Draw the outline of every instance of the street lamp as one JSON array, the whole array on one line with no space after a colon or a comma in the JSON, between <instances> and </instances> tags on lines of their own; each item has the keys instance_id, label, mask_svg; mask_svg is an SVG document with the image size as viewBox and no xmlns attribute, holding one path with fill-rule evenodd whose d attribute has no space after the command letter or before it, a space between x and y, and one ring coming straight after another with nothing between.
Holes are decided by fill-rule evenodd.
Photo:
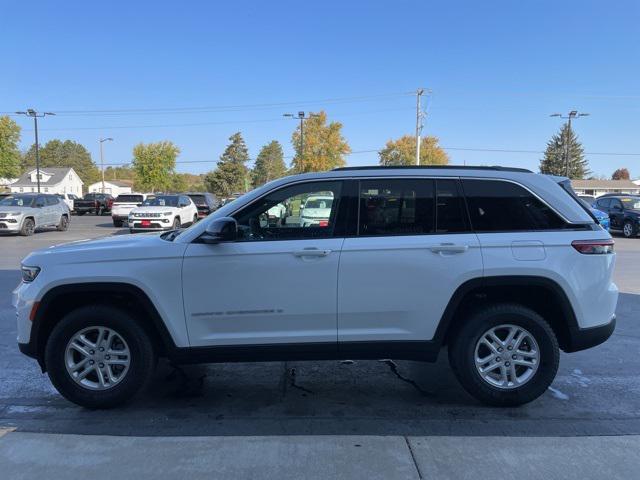
<instances>
[{"instance_id":1,"label":"street lamp","mask_svg":"<svg viewBox=\"0 0 640 480\"><path fill-rule=\"evenodd\" d=\"M582 117L589 116L589 113L580 113L576 110L572 110L565 116L559 113L555 113L550 115L550 117L556 117L568 120L568 130L567 139L565 147L565 176L569 178L569 141L571 134L571 125L572 119Z\"/></svg>"},{"instance_id":2,"label":"street lamp","mask_svg":"<svg viewBox=\"0 0 640 480\"><path fill-rule=\"evenodd\" d=\"M55 115L55 113L50 112L46 112L40 113L32 109L28 109L25 111L14 112L19 115L23 115L34 118L35 144L36 168L37 188L37 192L40 193L40 172L39 151L38 132L38 128L37 119L44 117L48 115Z\"/></svg>"},{"instance_id":3,"label":"street lamp","mask_svg":"<svg viewBox=\"0 0 640 480\"><path fill-rule=\"evenodd\" d=\"M101 193L105 194L105 182L104 173L103 152L103 143L107 141L113 141L113 138L109 137L107 138L101 138L99 139L100 145L100 160L101 164L102 184L102 191Z\"/></svg>"}]
</instances>

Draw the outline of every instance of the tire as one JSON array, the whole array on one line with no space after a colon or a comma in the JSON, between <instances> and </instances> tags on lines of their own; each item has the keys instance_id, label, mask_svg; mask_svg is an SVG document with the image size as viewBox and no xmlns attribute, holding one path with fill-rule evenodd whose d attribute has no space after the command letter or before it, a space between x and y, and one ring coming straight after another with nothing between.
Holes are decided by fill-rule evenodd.
<instances>
[{"instance_id":1,"label":"tire","mask_svg":"<svg viewBox=\"0 0 640 480\"><path fill-rule=\"evenodd\" d=\"M172 227L173 230L181 228L181 222L179 217L175 217Z\"/></svg>"},{"instance_id":2,"label":"tire","mask_svg":"<svg viewBox=\"0 0 640 480\"><path fill-rule=\"evenodd\" d=\"M198 220L198 216L199 215L195 214L192 221L192 225L196 224Z\"/></svg>"},{"instance_id":3,"label":"tire","mask_svg":"<svg viewBox=\"0 0 640 480\"><path fill-rule=\"evenodd\" d=\"M154 371L156 359L152 343L148 335L132 316L120 309L104 305L91 305L76 309L65 315L52 331L45 346L45 363L50 380L57 390L68 400L83 407L94 409L111 408L128 402L148 384ZM90 329L87 338L92 332L91 327L106 327L116 333L128 348L130 363L118 381L103 389L95 389L82 385L73 379L66 366L68 359L67 347L73 336L86 329ZM84 381L95 381L98 385L96 372L90 367L91 373L86 376ZM94 361L101 362L108 363L106 356ZM108 368L115 369L121 368L116 365ZM119 374L110 369L115 376ZM97 348L93 351L97 354Z\"/></svg>"},{"instance_id":4,"label":"tire","mask_svg":"<svg viewBox=\"0 0 640 480\"><path fill-rule=\"evenodd\" d=\"M633 222L632 222L628 220L624 222L623 229L622 234L623 232L624 237L629 238L635 237L637 234L637 229Z\"/></svg>"},{"instance_id":5,"label":"tire","mask_svg":"<svg viewBox=\"0 0 640 480\"><path fill-rule=\"evenodd\" d=\"M497 304L476 311L455 334L449 345L449 359L452 369L465 390L481 402L494 406L508 407L521 405L532 401L544 393L555 378L559 363L559 347L555 334L547 322L538 314L532 310L518 304ZM514 385L500 387L483 378L476 365L476 353L486 346L477 347L483 335L493 328L500 327L496 331L500 340L500 329L507 324L526 330L537 344L539 354L535 369L513 364L513 368L531 372L521 386ZM513 363L507 356L499 357L504 365ZM500 367L488 375L499 375L503 368ZM526 334L520 348L527 348ZM504 343L501 352L509 354ZM537 351L531 347L532 352ZM525 378L526 372L521 376Z\"/></svg>"},{"instance_id":6,"label":"tire","mask_svg":"<svg viewBox=\"0 0 640 480\"><path fill-rule=\"evenodd\" d=\"M21 236L30 236L34 234L35 230L35 223L33 219L29 218L28 218L23 221L23 223L19 233L20 233Z\"/></svg>"},{"instance_id":7,"label":"tire","mask_svg":"<svg viewBox=\"0 0 640 480\"><path fill-rule=\"evenodd\" d=\"M101 216L105 215L104 214L104 207L101 206L97 209L96 214L96 215Z\"/></svg>"},{"instance_id":8,"label":"tire","mask_svg":"<svg viewBox=\"0 0 640 480\"><path fill-rule=\"evenodd\" d=\"M86 212L84 211L79 211L75 213L77 214L75 215L81 216L85 215Z\"/></svg>"},{"instance_id":9,"label":"tire","mask_svg":"<svg viewBox=\"0 0 640 480\"><path fill-rule=\"evenodd\" d=\"M123 226L123 221L121 220L115 220L114 218L113 223L114 227L115 227L119 228Z\"/></svg>"},{"instance_id":10,"label":"tire","mask_svg":"<svg viewBox=\"0 0 640 480\"><path fill-rule=\"evenodd\" d=\"M67 231L68 229L69 223L69 219L67 215L62 215L58 224L56 228L57 228L58 231Z\"/></svg>"}]
</instances>

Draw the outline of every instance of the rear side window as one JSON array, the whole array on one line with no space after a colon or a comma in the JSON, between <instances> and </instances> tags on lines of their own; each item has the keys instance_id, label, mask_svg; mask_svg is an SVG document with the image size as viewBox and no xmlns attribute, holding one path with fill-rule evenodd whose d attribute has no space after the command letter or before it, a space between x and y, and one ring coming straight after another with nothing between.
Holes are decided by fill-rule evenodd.
<instances>
[{"instance_id":1,"label":"rear side window","mask_svg":"<svg viewBox=\"0 0 640 480\"><path fill-rule=\"evenodd\" d=\"M468 230L464 205L464 201L458 189L458 182L455 180L437 180L437 196L436 213L437 233L448 233L463 232Z\"/></svg>"},{"instance_id":2,"label":"rear side window","mask_svg":"<svg viewBox=\"0 0 640 480\"><path fill-rule=\"evenodd\" d=\"M207 205L207 201L204 195L188 195L197 206L205 206Z\"/></svg>"},{"instance_id":3,"label":"rear side window","mask_svg":"<svg viewBox=\"0 0 640 480\"><path fill-rule=\"evenodd\" d=\"M122 203L142 203L144 199L142 195L120 195L116 197L115 202Z\"/></svg>"},{"instance_id":4,"label":"rear side window","mask_svg":"<svg viewBox=\"0 0 640 480\"><path fill-rule=\"evenodd\" d=\"M47 201L47 205L57 205L59 201L58 198L59 197L49 196L51 197L46 197Z\"/></svg>"},{"instance_id":5,"label":"rear side window","mask_svg":"<svg viewBox=\"0 0 640 480\"><path fill-rule=\"evenodd\" d=\"M599 208L608 209L610 205L611 199L609 198L605 198L597 200L596 204L595 204L597 208Z\"/></svg>"},{"instance_id":6,"label":"rear side window","mask_svg":"<svg viewBox=\"0 0 640 480\"><path fill-rule=\"evenodd\" d=\"M360 182L359 209L359 236L404 235L414 235L432 233L434 229L434 181L426 179L382 179L378 180L368 180Z\"/></svg>"},{"instance_id":7,"label":"rear side window","mask_svg":"<svg viewBox=\"0 0 640 480\"><path fill-rule=\"evenodd\" d=\"M558 229L564 228L566 224L553 210L527 190L520 186L510 182L494 180L461 180L467 201L473 229L480 232L509 231L528 231Z\"/></svg>"}]
</instances>

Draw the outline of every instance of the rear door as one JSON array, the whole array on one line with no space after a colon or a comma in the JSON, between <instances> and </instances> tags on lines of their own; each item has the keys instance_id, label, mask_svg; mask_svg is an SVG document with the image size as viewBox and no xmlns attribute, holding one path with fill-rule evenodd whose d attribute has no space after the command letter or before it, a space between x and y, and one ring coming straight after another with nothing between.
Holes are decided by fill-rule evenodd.
<instances>
[{"instance_id":1,"label":"rear door","mask_svg":"<svg viewBox=\"0 0 640 480\"><path fill-rule=\"evenodd\" d=\"M443 313L455 290L468 279L482 277L482 260L478 237L470 231L458 179L399 178L360 179L358 191L357 232L344 242L340 262L338 290L338 337L340 345L356 342L431 340L434 335Z\"/></svg>"}]
</instances>

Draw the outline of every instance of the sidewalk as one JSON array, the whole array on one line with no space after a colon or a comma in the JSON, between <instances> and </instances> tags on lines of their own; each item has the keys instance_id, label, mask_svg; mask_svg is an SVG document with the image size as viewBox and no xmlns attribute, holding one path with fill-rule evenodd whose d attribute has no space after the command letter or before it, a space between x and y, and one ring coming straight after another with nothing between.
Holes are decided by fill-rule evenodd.
<instances>
[{"instance_id":1,"label":"sidewalk","mask_svg":"<svg viewBox=\"0 0 640 480\"><path fill-rule=\"evenodd\" d=\"M432 437L364 436L190 437L126 437L44 434L0 431L0 470L2 477L14 480L39 478L108 480L132 478L139 480L168 478L209 479L328 479L333 478L356 479L476 479L480 477L509 478L515 474L520 479L599 479L634 478L640 469L640 436L598 437Z\"/></svg>"}]
</instances>

